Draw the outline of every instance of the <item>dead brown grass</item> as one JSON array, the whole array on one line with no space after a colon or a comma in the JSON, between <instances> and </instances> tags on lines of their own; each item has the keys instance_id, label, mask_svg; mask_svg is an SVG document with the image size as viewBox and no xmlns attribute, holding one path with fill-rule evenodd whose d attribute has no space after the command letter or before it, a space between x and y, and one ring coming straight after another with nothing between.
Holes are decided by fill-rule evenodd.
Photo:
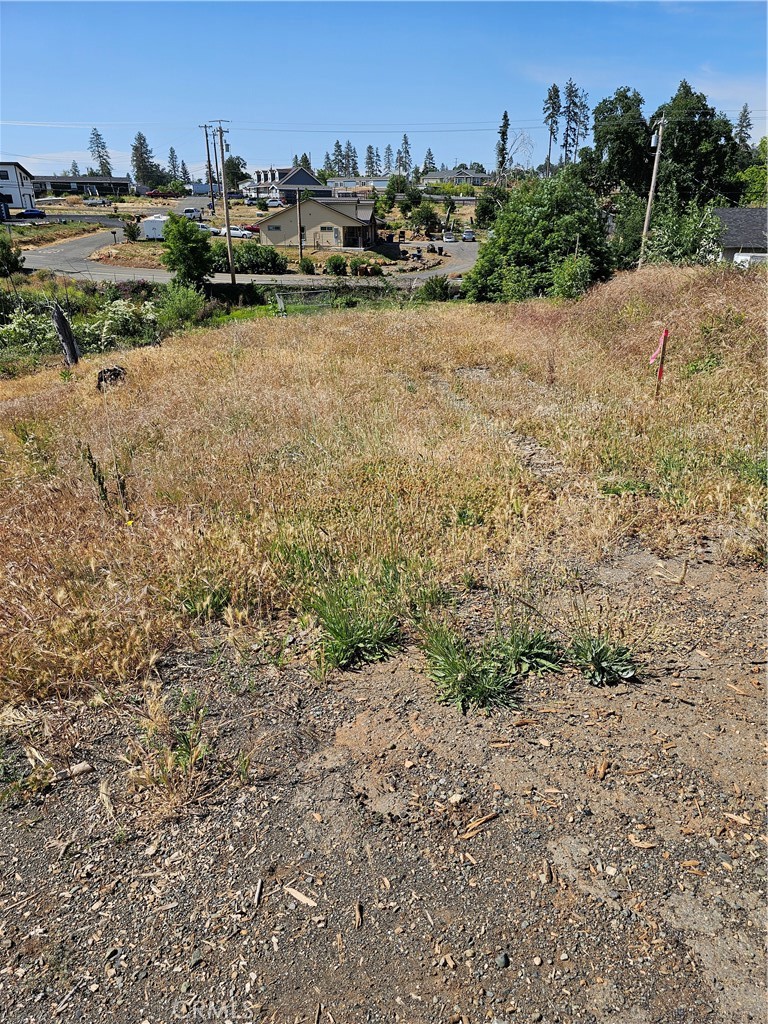
<instances>
[{"instance_id":1,"label":"dead brown grass","mask_svg":"<svg viewBox=\"0 0 768 1024\"><path fill-rule=\"evenodd\" d=\"M69 382L50 371L0 385L0 556L5 584L0 609L0 660L4 665L3 697L21 699L70 688L128 682L147 670L159 648L200 619L255 620L291 605L301 584L296 567L319 555L337 566L372 571L388 559L407 563L415 578L459 585L469 569L481 580L518 577L535 563L556 576L573 557L596 559L635 532L657 546L684 546L704 530L738 538L753 548L763 502L764 275L650 268L640 274L623 275L573 305L534 303L512 307L428 306L400 310L348 311L246 324L172 339L164 348L121 353L128 382L102 398L93 385L101 360L85 360ZM672 332L662 400L653 402L654 377L647 360L664 323ZM518 436L534 436L556 461L549 477L528 461ZM82 454L87 445L105 477L106 503ZM125 476L125 506L116 482Z\"/></svg>"}]
</instances>

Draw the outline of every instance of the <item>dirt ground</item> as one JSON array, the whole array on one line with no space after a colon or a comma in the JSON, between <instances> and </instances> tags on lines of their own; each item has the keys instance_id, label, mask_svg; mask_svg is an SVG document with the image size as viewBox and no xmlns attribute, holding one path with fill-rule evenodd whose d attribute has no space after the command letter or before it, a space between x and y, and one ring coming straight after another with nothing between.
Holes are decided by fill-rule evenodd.
<instances>
[{"instance_id":1,"label":"dirt ground","mask_svg":"<svg viewBox=\"0 0 768 1024\"><path fill-rule=\"evenodd\" d=\"M766 1018L761 925L765 881L764 760L764 586L759 570L722 564L717 543L704 536L687 558L663 563L637 546L596 567L581 566L586 591L619 602L629 598L656 629L638 685L599 689L570 672L530 680L521 690L521 710L486 717L439 705L416 647L368 669L318 679L309 653L313 637L296 627L275 647L253 637L209 634L163 656L144 696L61 703L14 721L31 757L52 758L60 776L38 792L10 800L1 820L0 1005L8 1023L73 1021L163 1024L175 1020L310 1022L591 1022L744 1024ZM195 707L204 707L208 755L187 786L131 786L131 751L151 749L148 706L162 695L178 710L179 729ZM489 595L477 590L458 609L464 624L481 633L493 624ZM20 744L9 745L2 761L6 785L24 760Z\"/></svg>"}]
</instances>

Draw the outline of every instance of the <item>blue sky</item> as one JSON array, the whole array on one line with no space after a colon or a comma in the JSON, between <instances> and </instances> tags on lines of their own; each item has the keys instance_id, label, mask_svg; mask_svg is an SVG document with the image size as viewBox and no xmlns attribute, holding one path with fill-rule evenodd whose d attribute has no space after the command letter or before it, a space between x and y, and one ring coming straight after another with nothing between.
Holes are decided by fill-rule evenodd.
<instances>
[{"instance_id":1,"label":"blue sky","mask_svg":"<svg viewBox=\"0 0 768 1024\"><path fill-rule=\"evenodd\" d=\"M673 95L683 77L734 120L744 102L752 108L755 140L766 131L766 5L761 2L563 2L211 3L183 2L23 2L0 3L0 159L19 161L34 173L61 171L76 159L83 170L90 160L87 147L91 127L98 126L111 150L115 174L128 171L131 144L138 129L144 132L158 162L165 163L171 145L196 177L203 172L204 140L199 125L214 118L230 119L230 147L252 167L289 164L293 154L308 151L318 166L336 138L352 140L362 161L367 144L396 149L407 131L414 159L421 162L429 145L438 163L462 160L493 164L498 125L506 108L514 129L527 130L533 142L532 164L540 164L547 152L540 110L549 84L571 78L588 93L591 106L624 84L639 89L648 115Z\"/></svg>"}]
</instances>

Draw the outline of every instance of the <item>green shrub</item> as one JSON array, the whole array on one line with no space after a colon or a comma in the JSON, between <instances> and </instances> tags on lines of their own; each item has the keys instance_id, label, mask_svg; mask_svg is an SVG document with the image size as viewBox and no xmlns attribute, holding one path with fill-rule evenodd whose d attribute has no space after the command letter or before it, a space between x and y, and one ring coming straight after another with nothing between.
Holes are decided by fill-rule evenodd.
<instances>
[{"instance_id":1,"label":"green shrub","mask_svg":"<svg viewBox=\"0 0 768 1024\"><path fill-rule=\"evenodd\" d=\"M288 267L287 258L270 245L263 245L254 241L246 241L233 247L233 255L236 273L267 274L268 273L281 274L286 272ZM228 254L226 242L221 240L216 240L211 245L213 272L226 273L229 269Z\"/></svg>"},{"instance_id":2,"label":"green shrub","mask_svg":"<svg viewBox=\"0 0 768 1024\"><path fill-rule=\"evenodd\" d=\"M313 260L308 257L302 257L299 262L299 273L306 275L315 275L315 265Z\"/></svg>"},{"instance_id":3,"label":"green shrub","mask_svg":"<svg viewBox=\"0 0 768 1024\"><path fill-rule=\"evenodd\" d=\"M125 239L129 242L137 242L140 238L140 224L134 220L126 220L124 223L123 228Z\"/></svg>"},{"instance_id":4,"label":"green shrub","mask_svg":"<svg viewBox=\"0 0 768 1024\"><path fill-rule=\"evenodd\" d=\"M19 248L13 244L9 238L2 234L0 237L0 276L7 277L22 270L25 260Z\"/></svg>"},{"instance_id":5,"label":"green shrub","mask_svg":"<svg viewBox=\"0 0 768 1024\"><path fill-rule=\"evenodd\" d=\"M558 265L553 268L550 294L555 297L570 299L576 299L582 295L588 290L593 276L592 263L588 256L584 255L579 256L569 255Z\"/></svg>"},{"instance_id":6,"label":"green shrub","mask_svg":"<svg viewBox=\"0 0 768 1024\"><path fill-rule=\"evenodd\" d=\"M112 348L132 343L149 344L156 340L158 323L154 306L150 303L135 305L122 298L107 304L88 320L81 320L73 324L73 329L82 352L104 352Z\"/></svg>"},{"instance_id":7,"label":"green shrub","mask_svg":"<svg viewBox=\"0 0 768 1024\"><path fill-rule=\"evenodd\" d=\"M447 277L443 276L436 276L427 278L420 290L420 296L427 301L435 301L442 302L450 299L449 283Z\"/></svg>"},{"instance_id":8,"label":"green shrub","mask_svg":"<svg viewBox=\"0 0 768 1024\"><path fill-rule=\"evenodd\" d=\"M196 223L185 218L171 213L164 229L165 250L161 258L164 265L176 273L176 279L183 285L200 286L213 270L212 249L208 235L201 232Z\"/></svg>"},{"instance_id":9,"label":"green shrub","mask_svg":"<svg viewBox=\"0 0 768 1024\"><path fill-rule=\"evenodd\" d=\"M205 296L199 291L192 287L173 282L165 291L157 303L157 324L164 335L202 318L205 307Z\"/></svg>"},{"instance_id":10,"label":"green shrub","mask_svg":"<svg viewBox=\"0 0 768 1024\"><path fill-rule=\"evenodd\" d=\"M515 691L517 684L516 671L498 637L494 637L474 647L456 630L440 620L425 618L421 626L429 676L436 683L439 702L455 704L463 713L472 708L485 708L516 707L518 703Z\"/></svg>"},{"instance_id":11,"label":"green shrub","mask_svg":"<svg viewBox=\"0 0 768 1024\"><path fill-rule=\"evenodd\" d=\"M631 649L625 644L614 640L599 630L594 632L582 631L575 636L571 644L570 653L571 660L595 686L615 685L635 679L637 675L637 667L634 661Z\"/></svg>"},{"instance_id":12,"label":"green shrub","mask_svg":"<svg viewBox=\"0 0 768 1024\"><path fill-rule=\"evenodd\" d=\"M327 272L336 276L346 276L347 272L347 261L345 257L339 254L334 254L329 257L326 264L326 268Z\"/></svg>"},{"instance_id":13,"label":"green shrub","mask_svg":"<svg viewBox=\"0 0 768 1024\"><path fill-rule=\"evenodd\" d=\"M7 323L0 326L0 348L18 349L28 353L42 353L55 351L58 343L56 333L49 315L30 311L19 307L12 314Z\"/></svg>"}]
</instances>

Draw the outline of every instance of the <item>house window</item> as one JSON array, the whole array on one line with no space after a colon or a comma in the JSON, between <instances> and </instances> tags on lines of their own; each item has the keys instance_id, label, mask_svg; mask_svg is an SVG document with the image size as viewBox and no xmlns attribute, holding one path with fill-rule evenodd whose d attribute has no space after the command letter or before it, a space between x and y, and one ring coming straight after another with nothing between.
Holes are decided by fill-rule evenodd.
<instances>
[{"instance_id":1,"label":"house window","mask_svg":"<svg viewBox=\"0 0 768 1024\"><path fill-rule=\"evenodd\" d=\"M278 225L268 225L268 231L280 231L282 226Z\"/></svg>"},{"instance_id":2,"label":"house window","mask_svg":"<svg viewBox=\"0 0 768 1024\"><path fill-rule=\"evenodd\" d=\"M0 170L0 179L3 180L9 180L9 172L5 170Z\"/></svg>"},{"instance_id":3,"label":"house window","mask_svg":"<svg viewBox=\"0 0 768 1024\"><path fill-rule=\"evenodd\" d=\"M333 231L333 227L324 225L320 227L320 231L323 232L329 232Z\"/></svg>"}]
</instances>

